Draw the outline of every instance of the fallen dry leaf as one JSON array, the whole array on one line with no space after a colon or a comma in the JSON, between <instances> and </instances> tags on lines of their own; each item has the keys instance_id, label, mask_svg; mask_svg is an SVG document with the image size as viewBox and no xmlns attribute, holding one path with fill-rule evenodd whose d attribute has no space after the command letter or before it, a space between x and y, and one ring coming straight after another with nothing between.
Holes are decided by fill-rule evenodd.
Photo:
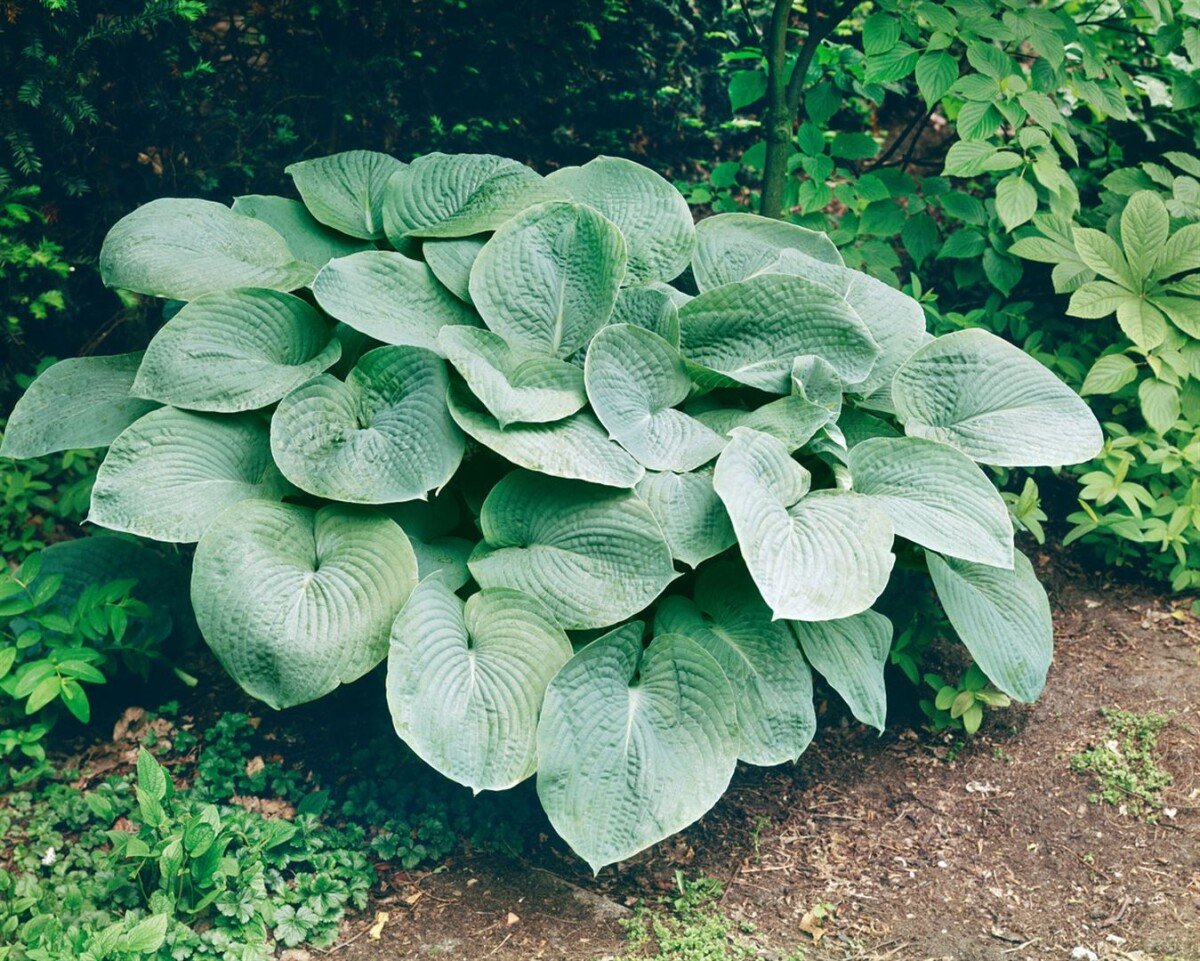
<instances>
[{"instance_id":1,"label":"fallen dry leaf","mask_svg":"<svg viewBox=\"0 0 1200 961\"><path fill-rule=\"evenodd\" d=\"M380 940L385 926L390 918L389 912L383 911L376 911L375 922L370 929L367 936L371 940Z\"/></svg>"}]
</instances>

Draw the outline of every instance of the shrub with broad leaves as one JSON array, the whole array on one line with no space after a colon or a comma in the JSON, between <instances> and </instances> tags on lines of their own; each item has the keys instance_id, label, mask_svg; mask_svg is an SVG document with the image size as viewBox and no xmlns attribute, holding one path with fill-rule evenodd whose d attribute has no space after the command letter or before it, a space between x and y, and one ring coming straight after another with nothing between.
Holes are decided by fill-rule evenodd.
<instances>
[{"instance_id":1,"label":"shrub with broad leaves","mask_svg":"<svg viewBox=\"0 0 1200 961\"><path fill-rule=\"evenodd\" d=\"M1051 609L1028 560L1016 550L1007 506L981 466L1063 465L1092 458L1101 446L1100 428L1084 403L1033 358L981 329L930 338L916 301L847 266L823 233L742 213L714 216L694 226L683 197L650 169L609 157L544 176L500 156L431 154L409 163L358 150L290 167L301 198L240 197L231 208L200 200L159 199L119 221L105 242L100 261L108 285L182 302L142 354L63 361L38 378L11 416L3 453L28 457L67 447L109 446L92 494L93 523L167 542L196 542L191 595L200 628L219 661L247 691L278 709L313 700L387 662L386 694L399 736L433 767L476 790L503 790L533 775L552 825L595 868L628 857L696 820L721 797L739 760L766 765L798 759L815 732L812 669L821 674L864 722L882 728L891 622L873 609L897 564L927 573L956 631L995 688L1022 702L1038 697L1052 656Z\"/></svg>"}]
</instances>

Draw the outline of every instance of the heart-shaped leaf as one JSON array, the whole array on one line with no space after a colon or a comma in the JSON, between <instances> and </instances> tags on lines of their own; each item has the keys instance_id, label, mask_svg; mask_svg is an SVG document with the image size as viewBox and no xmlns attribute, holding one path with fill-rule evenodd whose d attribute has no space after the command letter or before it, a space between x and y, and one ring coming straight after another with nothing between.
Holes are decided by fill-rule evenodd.
<instances>
[{"instance_id":1,"label":"heart-shaped leaf","mask_svg":"<svg viewBox=\"0 0 1200 961\"><path fill-rule=\"evenodd\" d=\"M223 512L201 538L194 558L191 594L200 630L221 664L247 692L277 709L311 701L365 674L386 656L391 625L417 582L417 563L405 534L392 520L372 511L337 505L317 509L250 499Z\"/></svg>"},{"instance_id":2,"label":"heart-shaped leaf","mask_svg":"<svg viewBox=\"0 0 1200 961\"><path fill-rule=\"evenodd\" d=\"M465 380L473 393L496 419L502 429L514 423L542 423L560 420L580 410L586 403L583 371L566 361L510 346L502 337L486 329L461 326L443 328L439 335L440 350Z\"/></svg>"},{"instance_id":3,"label":"heart-shaped leaf","mask_svg":"<svg viewBox=\"0 0 1200 961\"><path fill-rule=\"evenodd\" d=\"M673 408L687 398L693 386L680 353L660 336L637 326L621 324L608 326L599 331L589 344L584 371L588 398L600 422L619 443L644 465L652 470L690 471L713 459L724 446L724 439L693 417Z\"/></svg>"},{"instance_id":4,"label":"heart-shaped leaf","mask_svg":"<svg viewBox=\"0 0 1200 961\"><path fill-rule=\"evenodd\" d=\"M704 814L722 795L735 770L738 742L734 695L719 665L695 640L679 635L660 635L643 651L640 622L633 622L604 635L579 652L554 678L547 689L538 730L538 794L554 828L594 870L630 856L684 828Z\"/></svg>"},{"instance_id":5,"label":"heart-shaped leaf","mask_svg":"<svg viewBox=\"0 0 1200 961\"><path fill-rule=\"evenodd\" d=\"M129 425L155 408L157 404L131 396L130 392L143 353L135 352L126 354L68 359L54 364L37 377L17 403L8 419L0 449L0 456L25 459L65 450L106 447Z\"/></svg>"},{"instance_id":6,"label":"heart-shaped leaf","mask_svg":"<svg viewBox=\"0 0 1200 961\"><path fill-rule=\"evenodd\" d=\"M379 504L424 498L430 490L442 487L456 471L465 449L465 441L449 415L446 404L448 377L444 361L419 347L380 347L363 355L344 383L330 375L318 376L285 397L276 410L271 423L271 448L282 473L298 487L317 496L354 503Z\"/></svg>"},{"instance_id":7,"label":"heart-shaped leaf","mask_svg":"<svg viewBox=\"0 0 1200 961\"><path fill-rule=\"evenodd\" d=\"M438 333L443 326L461 324L476 325L478 321L470 309L439 284L427 265L392 251L368 251L330 261L317 275L312 286L314 296L323 310L349 326L385 343L423 347L436 352Z\"/></svg>"},{"instance_id":8,"label":"heart-shaped leaf","mask_svg":"<svg viewBox=\"0 0 1200 961\"><path fill-rule=\"evenodd\" d=\"M502 588L483 590L464 603L439 579L419 583L393 625L387 675L387 697L396 732L416 754L447 777L475 790L505 790L530 776L537 767L537 726L545 690L551 679L574 654L570 641L544 606L525 593Z\"/></svg>"},{"instance_id":9,"label":"heart-shaped leaf","mask_svg":"<svg viewBox=\"0 0 1200 961\"><path fill-rule=\"evenodd\" d=\"M361 239L381 239L384 235L382 208L389 178L407 165L386 154L363 150L353 150L290 165L285 170L292 178L306 206L316 220L344 234Z\"/></svg>"},{"instance_id":10,"label":"heart-shaped leaf","mask_svg":"<svg viewBox=\"0 0 1200 961\"><path fill-rule=\"evenodd\" d=\"M721 666L733 690L739 727L739 759L757 765L774 765L796 760L810 743L816 729L811 672L786 622L775 621L740 562L721 561L702 570L696 582L695 602L679 596L666 597L657 607L654 625L656 634L684 634L699 643Z\"/></svg>"},{"instance_id":11,"label":"heart-shaped leaf","mask_svg":"<svg viewBox=\"0 0 1200 961\"><path fill-rule=\"evenodd\" d=\"M845 299L826 286L799 277L779 274L760 274L701 294L680 308L681 350L686 358L703 369L721 375L716 383L742 384L775 393L789 393L794 358L799 355L815 355L825 359L848 385L864 381L881 351L867 328Z\"/></svg>"},{"instance_id":12,"label":"heart-shaped leaf","mask_svg":"<svg viewBox=\"0 0 1200 961\"><path fill-rule=\"evenodd\" d=\"M555 477L582 480L611 487L632 488L644 475L644 468L626 451L611 439L591 411L583 410L552 423L516 423L504 428L464 386L456 383L451 385L449 400L450 414L461 429L472 438L516 465Z\"/></svg>"},{"instance_id":13,"label":"heart-shaped leaf","mask_svg":"<svg viewBox=\"0 0 1200 961\"><path fill-rule=\"evenodd\" d=\"M897 372L892 386L896 409L908 435L932 439L954 446L978 462L1001 466L1056 466L1087 461L1098 454L1104 442L1100 426L1086 404L1051 372L1020 349L983 330L967 329L940 336L919 349Z\"/></svg>"},{"instance_id":14,"label":"heart-shaped leaf","mask_svg":"<svg viewBox=\"0 0 1200 961\"><path fill-rule=\"evenodd\" d=\"M527 207L550 200L566 199L564 193L531 169L515 161L494 155L433 153L421 157L395 174L388 184L384 214L387 236L397 247L407 238L458 238L493 230Z\"/></svg>"},{"instance_id":15,"label":"heart-shaped leaf","mask_svg":"<svg viewBox=\"0 0 1200 961\"><path fill-rule=\"evenodd\" d=\"M746 279L774 265L783 250L795 250L819 260L838 265L844 263L837 248L825 234L782 221L746 213L725 213L706 218L696 226L696 247L692 262L693 273L699 290L704 291Z\"/></svg>"},{"instance_id":16,"label":"heart-shaped leaf","mask_svg":"<svg viewBox=\"0 0 1200 961\"><path fill-rule=\"evenodd\" d=\"M776 617L803 620L829 620L853 615L870 607L886 586L894 560L892 524L886 515L872 507L867 498L831 491L809 492L810 476L803 467L791 459L784 444L772 436L745 428L737 428L715 465L714 486L729 512L743 557L757 586Z\"/></svg>"},{"instance_id":17,"label":"heart-shaped leaf","mask_svg":"<svg viewBox=\"0 0 1200 961\"><path fill-rule=\"evenodd\" d=\"M217 515L230 505L252 498L276 501L293 490L272 461L267 424L254 414L223 416L194 413L169 407L148 413L115 438L96 476L88 520L103 527L168 542L195 542Z\"/></svg>"},{"instance_id":18,"label":"heart-shaped leaf","mask_svg":"<svg viewBox=\"0 0 1200 961\"><path fill-rule=\"evenodd\" d=\"M991 481L968 456L939 442L913 437L893 439L877 438L860 442L849 451L849 466L856 492L870 496L872 503L891 518L896 534L939 553L1009 569L1013 562L1013 527L1006 505Z\"/></svg>"},{"instance_id":19,"label":"heart-shaped leaf","mask_svg":"<svg viewBox=\"0 0 1200 961\"><path fill-rule=\"evenodd\" d=\"M249 195L236 198L232 206L234 212L260 221L274 228L283 238L296 260L309 265L316 271L331 259L344 256L370 248L370 243L342 235L319 223L301 202L282 197L265 195Z\"/></svg>"},{"instance_id":20,"label":"heart-shaped leaf","mask_svg":"<svg viewBox=\"0 0 1200 961\"><path fill-rule=\"evenodd\" d=\"M312 267L297 261L282 236L272 226L207 200L161 198L141 206L116 223L104 240L99 259L100 274L107 286L184 301L209 293L244 287L258 287L288 291L307 285L315 275Z\"/></svg>"},{"instance_id":21,"label":"heart-shaped leaf","mask_svg":"<svg viewBox=\"0 0 1200 961\"><path fill-rule=\"evenodd\" d=\"M507 587L524 592L543 602L567 630L607 627L643 609L676 577L669 547L648 506L631 493L515 470L499 482L486 497L479 520L484 539L469 559L470 571L482 587Z\"/></svg>"},{"instance_id":22,"label":"heart-shaped leaf","mask_svg":"<svg viewBox=\"0 0 1200 961\"><path fill-rule=\"evenodd\" d=\"M558 202L538 205L519 214L500 227L480 251L470 274L470 297L489 328L510 343L538 353L564 358L585 345L610 317L626 267L626 243L615 225L589 206Z\"/></svg>"},{"instance_id":23,"label":"heart-shaped leaf","mask_svg":"<svg viewBox=\"0 0 1200 961\"><path fill-rule=\"evenodd\" d=\"M737 542L727 511L713 488L711 466L693 472L684 473L662 472L648 472L635 488L636 495L647 504L663 531L674 557L695 568L703 561L720 553Z\"/></svg>"},{"instance_id":24,"label":"heart-shaped leaf","mask_svg":"<svg viewBox=\"0 0 1200 961\"><path fill-rule=\"evenodd\" d=\"M593 207L618 226L629 248L625 284L643 284L655 281L671 281L687 267L695 246L695 231L689 206L679 190L652 170L627 159L600 156L579 167L565 167L547 176L548 183L563 189L575 200Z\"/></svg>"},{"instance_id":25,"label":"heart-shaped leaf","mask_svg":"<svg viewBox=\"0 0 1200 961\"><path fill-rule=\"evenodd\" d=\"M1048 599L1027 558L1021 552L1015 552L1013 569L1009 570L938 555L927 550L926 559L938 596L953 627L975 661L995 686L1019 701L1033 702L1042 692L1053 653L1053 629Z\"/></svg>"},{"instance_id":26,"label":"heart-shaped leaf","mask_svg":"<svg viewBox=\"0 0 1200 961\"><path fill-rule=\"evenodd\" d=\"M886 719L886 693L884 672L892 642L893 629L890 620L875 611L868 610L851 617L819 622L792 621L791 625L809 662L844 699L856 718L863 723L883 731Z\"/></svg>"},{"instance_id":27,"label":"heart-shaped leaf","mask_svg":"<svg viewBox=\"0 0 1200 961\"><path fill-rule=\"evenodd\" d=\"M295 387L332 366L341 357L341 347L330 326L316 309L294 295L261 289L247 289L202 296L184 306L151 340L131 391L137 396L196 411L237 412L260 408L275 402Z\"/></svg>"}]
</instances>

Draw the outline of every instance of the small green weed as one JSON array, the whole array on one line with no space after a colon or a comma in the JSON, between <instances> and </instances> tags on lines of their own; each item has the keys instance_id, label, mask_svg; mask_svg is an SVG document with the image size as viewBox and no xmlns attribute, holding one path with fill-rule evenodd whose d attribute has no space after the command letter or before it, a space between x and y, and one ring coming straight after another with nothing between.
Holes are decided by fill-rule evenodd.
<instances>
[{"instance_id":1,"label":"small green weed","mask_svg":"<svg viewBox=\"0 0 1200 961\"><path fill-rule=\"evenodd\" d=\"M1108 736L1102 743L1071 758L1071 766L1075 771L1092 773L1099 781L1099 790L1088 795L1092 803L1104 802L1122 808L1129 813L1150 823L1156 823L1162 810L1161 790L1172 783L1172 774L1159 766L1156 759L1158 734L1170 721L1169 717L1152 713L1143 715L1114 709L1102 709L1101 713L1108 722Z\"/></svg>"},{"instance_id":2,"label":"small green weed","mask_svg":"<svg viewBox=\"0 0 1200 961\"><path fill-rule=\"evenodd\" d=\"M702 875L694 879L686 879L681 872L676 872L676 893L671 897L661 899L657 909L641 905L632 919L625 922L627 950L617 961L752 961L760 955L737 937L739 933L748 933L753 930L730 919L719 904L723 889L720 881Z\"/></svg>"}]
</instances>

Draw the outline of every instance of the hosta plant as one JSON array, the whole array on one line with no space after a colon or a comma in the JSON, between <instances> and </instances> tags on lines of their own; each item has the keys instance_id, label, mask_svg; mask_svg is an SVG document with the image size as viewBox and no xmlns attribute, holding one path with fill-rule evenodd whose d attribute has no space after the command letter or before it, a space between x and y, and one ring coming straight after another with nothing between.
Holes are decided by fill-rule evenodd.
<instances>
[{"instance_id":1,"label":"hosta plant","mask_svg":"<svg viewBox=\"0 0 1200 961\"><path fill-rule=\"evenodd\" d=\"M873 608L897 565L928 575L956 631L995 688L1023 702L1040 694L1052 653L1050 608L1028 560L1013 548L1013 527L1003 499L979 465L1061 465L1094 457L1102 438L1089 409L1045 368L1001 339L976 329L931 339L916 301L845 265L824 234L743 213L715 216L694 227L685 201L664 179L632 162L607 157L545 176L499 156L431 154L407 164L377 153L349 152L290 167L301 200L243 196L232 205L164 198L136 210L112 228L99 258L107 284L180 303L143 353L63 361L40 377L12 413L3 452L22 458L61 448L109 446L91 498L94 524L195 547L191 593L197 621L216 657L247 691L278 709L313 700L387 662L386 694L398 735L429 764L476 791L505 789L533 775L553 827L595 868L627 857L698 819L724 792L738 760L765 765L797 760L814 734L813 669L825 678L863 722L882 728L891 623Z\"/></svg>"}]
</instances>

